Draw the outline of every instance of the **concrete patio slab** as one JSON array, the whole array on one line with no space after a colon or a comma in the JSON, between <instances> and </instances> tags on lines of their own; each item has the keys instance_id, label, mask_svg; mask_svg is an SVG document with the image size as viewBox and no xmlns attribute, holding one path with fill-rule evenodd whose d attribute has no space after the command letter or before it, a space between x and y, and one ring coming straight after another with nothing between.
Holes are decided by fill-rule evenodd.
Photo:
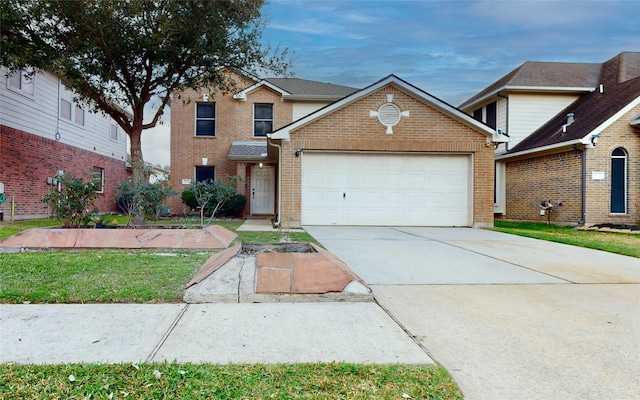
<instances>
[{"instance_id":1,"label":"concrete patio slab","mask_svg":"<svg viewBox=\"0 0 640 400\"><path fill-rule=\"evenodd\" d=\"M246 363L333 362L431 364L432 360L389 316L374 303L276 303L246 304L213 304L191 305L166 341L154 357L154 361L168 361L177 360L181 362Z\"/></svg>"}]
</instances>

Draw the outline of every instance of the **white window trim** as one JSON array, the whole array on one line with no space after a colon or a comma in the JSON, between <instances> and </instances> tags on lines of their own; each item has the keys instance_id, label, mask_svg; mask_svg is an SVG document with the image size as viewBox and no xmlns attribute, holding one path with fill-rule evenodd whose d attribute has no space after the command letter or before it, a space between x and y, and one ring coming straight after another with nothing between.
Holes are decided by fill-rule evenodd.
<instances>
[{"instance_id":1,"label":"white window trim","mask_svg":"<svg viewBox=\"0 0 640 400\"><path fill-rule=\"evenodd\" d=\"M119 127L117 124L113 123L110 124L109 138L111 141L118 142L119 138ZM115 138L113 137L114 129L115 127Z\"/></svg>"},{"instance_id":2,"label":"white window trim","mask_svg":"<svg viewBox=\"0 0 640 400\"><path fill-rule=\"evenodd\" d=\"M627 150L621 147L613 149L615 150L620 149L624 152L624 156L615 156L611 153L610 160L617 159L624 159L624 208L625 212L611 212L612 205L611 202L611 197L612 193L609 194L609 199L610 203L609 208L609 215L628 215L629 211L629 206L628 197L629 193L628 180L628 171L629 165L628 154ZM613 180L613 171L611 171L611 176L610 180ZM610 182L610 191L612 185Z\"/></svg>"},{"instance_id":3,"label":"white window trim","mask_svg":"<svg viewBox=\"0 0 640 400\"><path fill-rule=\"evenodd\" d=\"M12 74L6 77L6 85L7 89L13 92L21 95L30 99L35 100L36 86L36 79L35 75L28 78L24 76L26 72L32 72L27 69L23 69L16 71ZM16 74L20 74L20 88L16 87L11 84L11 80ZM32 92L25 91L22 87L24 81L29 80L31 83L32 88Z\"/></svg>"},{"instance_id":4,"label":"white window trim","mask_svg":"<svg viewBox=\"0 0 640 400\"><path fill-rule=\"evenodd\" d=\"M253 112L253 118L252 122L253 126L252 128L253 132L253 137L256 138L267 138L267 135L261 136L257 136L255 130L255 122L258 121L271 121L272 127L272 133L274 130L274 124L275 120L274 111L274 107L273 103L254 103ZM255 115L256 113L256 106L260 106L259 105L271 105L272 117L271 119L260 119L258 120Z\"/></svg>"},{"instance_id":5,"label":"white window trim","mask_svg":"<svg viewBox=\"0 0 640 400\"><path fill-rule=\"evenodd\" d=\"M84 105L74 101L74 94L70 89L69 90L61 79L59 83L60 87L58 118L59 120L79 127L86 127L86 111ZM62 117L62 100L71 104L70 117L69 119ZM83 114L82 120L82 124L76 122L77 114L78 109L82 110Z\"/></svg>"}]
</instances>

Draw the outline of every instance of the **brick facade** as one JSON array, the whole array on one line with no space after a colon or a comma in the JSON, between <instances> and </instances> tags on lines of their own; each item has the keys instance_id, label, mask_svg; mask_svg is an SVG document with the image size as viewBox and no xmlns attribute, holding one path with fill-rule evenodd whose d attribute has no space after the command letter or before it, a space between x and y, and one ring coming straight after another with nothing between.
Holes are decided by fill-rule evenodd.
<instances>
[{"instance_id":1,"label":"brick facade","mask_svg":"<svg viewBox=\"0 0 640 400\"><path fill-rule=\"evenodd\" d=\"M640 113L640 106L636 106L600 133L597 147L585 149L586 163L586 197L584 224L591 225L601 223L620 223L631 224L640 222L640 129L629 124L632 117ZM582 150L569 150L559 153L506 162L506 219L534 221L547 220L540 216L539 202L551 200L554 204L554 210L551 216L551 223L576 224L583 221L582 210ZM616 148L623 148L627 155L627 214L611 214L611 155ZM598 175L604 175L604 179L594 179L594 171ZM557 206L561 200L563 205Z\"/></svg>"},{"instance_id":2,"label":"brick facade","mask_svg":"<svg viewBox=\"0 0 640 400\"><path fill-rule=\"evenodd\" d=\"M283 100L281 95L267 87L261 86L248 94L246 101L233 99L232 94L211 94L208 102L215 102L216 112L216 137L195 137L196 103L202 100L202 93L208 93L206 89L197 92L190 90L175 94L171 111L171 172L170 185L180 193L191 184L182 185L182 179L195 179L194 172L196 166L202 166L202 158L208 158L207 166L214 166L215 179L223 178L227 175L240 176L244 181L238 185L238 193L245 195L247 199L245 214L249 212L251 206L250 201L251 166L256 164L233 161L228 156L233 141L267 141L266 137L253 137L254 111L254 103L273 103L273 124L274 130L292 122L293 106L291 101ZM182 202L179 194L171 199L171 213L180 215L189 211ZM238 88L243 88L254 83L236 76ZM275 159L273 163L265 162L265 165L276 165Z\"/></svg>"},{"instance_id":3,"label":"brick facade","mask_svg":"<svg viewBox=\"0 0 640 400\"><path fill-rule=\"evenodd\" d=\"M387 151L392 152L415 152L428 153L437 152L467 154L473 155L473 226L493 226L493 180L494 175L493 160L493 146L486 146L487 137L441 112L412 97L391 84L374 91L368 95L292 132L290 142L282 141L282 158L280 164L282 171L282 221L290 222L293 226L301 224L301 157L295 157L295 150ZM402 119L393 129L393 135L385 134L386 129L377 119L369 117L369 110L378 110L381 105L386 103L386 94L394 94L393 102L403 111L410 111L410 117Z\"/></svg>"},{"instance_id":4,"label":"brick facade","mask_svg":"<svg viewBox=\"0 0 640 400\"><path fill-rule=\"evenodd\" d=\"M104 193L99 194L95 204L101 212L110 212L117 211L114 198L118 191L117 186L129 178L125 162L67 145L56 141L4 126L0 126L0 180L3 183L7 201L0 205L0 212L4 213L5 221L11 216L11 200L15 198L15 219L24 219L48 216L47 206L39 200L53 187L47 184L47 178L53 176L60 170L79 176L91 177L91 167L104 168Z\"/></svg>"},{"instance_id":5,"label":"brick facade","mask_svg":"<svg viewBox=\"0 0 640 400\"><path fill-rule=\"evenodd\" d=\"M634 127L629 124L632 117L640 113L640 104L621 117L600 134L599 141L595 149L587 150L587 194L586 221L588 225L599 223L640 223L640 128ZM617 148L623 148L627 155L627 214L611 214L611 154ZM593 171L604 172L605 180L593 180Z\"/></svg>"},{"instance_id":6,"label":"brick facade","mask_svg":"<svg viewBox=\"0 0 640 400\"><path fill-rule=\"evenodd\" d=\"M540 216L541 202L552 202L554 207L550 217L552 222L575 223L582 220L582 172L582 151L569 151L560 153L506 163L506 201L507 205L505 219L536 221L546 221L548 216ZM559 202L562 202L562 206L558 206Z\"/></svg>"}]
</instances>

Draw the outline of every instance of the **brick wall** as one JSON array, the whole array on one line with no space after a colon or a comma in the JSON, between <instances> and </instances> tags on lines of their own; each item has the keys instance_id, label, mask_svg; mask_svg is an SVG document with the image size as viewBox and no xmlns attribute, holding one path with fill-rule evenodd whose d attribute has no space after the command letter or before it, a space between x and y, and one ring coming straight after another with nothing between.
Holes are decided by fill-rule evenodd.
<instances>
[{"instance_id":1,"label":"brick wall","mask_svg":"<svg viewBox=\"0 0 640 400\"><path fill-rule=\"evenodd\" d=\"M46 204L40 202L40 198L47 193L52 186L47 184L47 177L52 177L59 169L79 177L84 176L90 177L92 167L104 168L104 193L98 194L98 198L95 204L101 212L117 211L114 199L119 184L127 180L128 174L124 162L77 148L49 139L4 126L0 126L0 180L4 185L7 202L0 205L0 212L4 213L5 221L10 217L10 201L15 196L15 219L23 219L41 217L48 217Z\"/></svg>"},{"instance_id":2,"label":"brick wall","mask_svg":"<svg viewBox=\"0 0 640 400\"><path fill-rule=\"evenodd\" d=\"M620 118L600 134L599 140L596 148L587 151L587 201L586 224L607 223L640 223L640 128L635 128L629 124L630 119L640 112L640 105L635 107ZM610 214L611 166L611 154L617 148L623 148L627 154L627 214ZM604 172L605 180L593 180L593 171Z\"/></svg>"},{"instance_id":3,"label":"brick wall","mask_svg":"<svg viewBox=\"0 0 640 400\"><path fill-rule=\"evenodd\" d=\"M555 205L551 214L551 221L558 223L571 223L575 224L582 220L582 210L581 151L571 151L506 163L506 210L505 219L536 221L547 221L547 216L540 216L540 205L542 201L550 201ZM558 207L560 201L564 204Z\"/></svg>"},{"instance_id":4,"label":"brick wall","mask_svg":"<svg viewBox=\"0 0 640 400\"><path fill-rule=\"evenodd\" d=\"M295 149L314 150L347 150L417 152L439 152L473 154L473 222L475 226L493 226L493 147L486 147L486 137L442 113L409 96L391 84L369 95L291 133L291 142L282 141L283 155L281 162L283 186L282 191L282 214L281 221L291 221L294 225L300 223L301 213L301 158L294 155ZM393 129L393 135L386 135L386 129L376 118L369 118L369 110L378 110L380 106L386 102L385 94L394 94L394 103L403 111L410 111L410 117L402 119Z\"/></svg>"},{"instance_id":5,"label":"brick wall","mask_svg":"<svg viewBox=\"0 0 640 400\"><path fill-rule=\"evenodd\" d=\"M246 213L250 208L250 164L246 164L244 171L238 171L237 161L229 160L228 155L233 141L266 141L267 139L253 136L254 103L272 103L274 115L274 130L292 122L292 102L282 100L281 95L263 86L248 94L246 101L234 100L231 94L218 94L210 96L209 101L216 103L216 137L195 137L195 117L197 101L201 101L201 93L213 93L205 89L198 92L190 90L175 94L171 112L171 174L170 185L180 193L189 186L181 183L183 179L194 179L194 167L202 165L202 157L208 158L208 166L215 166L215 178L222 178L226 175L236 175L244 173L244 185L238 185L239 192L247 197ZM179 195L171 199L171 213L182 214L186 210ZM237 87L242 88L254 83L238 78Z\"/></svg>"},{"instance_id":6,"label":"brick wall","mask_svg":"<svg viewBox=\"0 0 640 400\"><path fill-rule=\"evenodd\" d=\"M640 129L632 127L629 122L633 116L640 112L639 105L621 117L600 134L599 141L595 148L586 149L586 206L584 222L588 225L603 223L640 223L640 153ZM576 150L506 163L506 210L505 219L540 221L546 221L546 217L540 217L540 201L552 201L555 207L551 217L551 222L576 224L583 220L582 211L582 151ZM627 153L627 201L628 209L626 214L610 214L611 166L611 154L617 148L623 148ZM593 179L593 172L604 173L604 179ZM563 207L556 206L559 201L563 201Z\"/></svg>"}]
</instances>

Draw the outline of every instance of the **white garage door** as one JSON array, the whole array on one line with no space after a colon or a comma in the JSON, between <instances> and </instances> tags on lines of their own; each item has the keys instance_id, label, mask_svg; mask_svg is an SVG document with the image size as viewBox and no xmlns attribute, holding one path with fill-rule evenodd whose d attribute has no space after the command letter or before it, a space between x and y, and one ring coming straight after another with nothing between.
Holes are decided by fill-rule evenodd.
<instances>
[{"instance_id":1,"label":"white garage door","mask_svg":"<svg viewBox=\"0 0 640 400\"><path fill-rule=\"evenodd\" d=\"M471 226L471 203L471 159L469 155L431 155L344 153L320 153L304 152L302 163L302 225L368 225L391 226Z\"/></svg>"}]
</instances>

